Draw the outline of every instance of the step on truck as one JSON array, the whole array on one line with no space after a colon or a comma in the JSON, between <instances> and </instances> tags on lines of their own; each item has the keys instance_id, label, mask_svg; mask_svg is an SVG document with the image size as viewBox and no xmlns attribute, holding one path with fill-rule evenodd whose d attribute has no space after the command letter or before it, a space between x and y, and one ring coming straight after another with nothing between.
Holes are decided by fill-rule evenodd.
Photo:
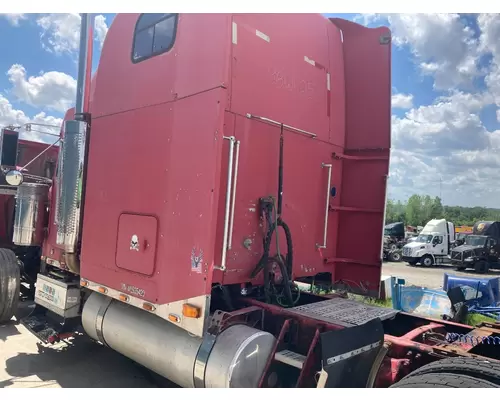
<instances>
[{"instance_id":1,"label":"step on truck","mask_svg":"<svg viewBox=\"0 0 500 400\"><path fill-rule=\"evenodd\" d=\"M435 265L449 264L450 260L450 252L453 247L455 239L455 228L453 223L442 219L433 219L428 222L415 240L405 245L402 251L402 260L413 266L419 264L426 268Z\"/></svg>"},{"instance_id":2,"label":"step on truck","mask_svg":"<svg viewBox=\"0 0 500 400\"><path fill-rule=\"evenodd\" d=\"M229 387L499 387L498 353L484 343L464 344L458 339L446 340L448 333L499 337L500 326L491 325L475 328L450 322L431 320L351 300L340 294L350 292L377 298L380 289L382 243L391 137L391 33L386 27L368 28L349 21L310 14L118 14L109 28L92 84L91 73L92 15L82 14L76 107L66 114L56 174L51 184L53 193L36 284L35 309L20 322L47 346L83 331L95 341L122 354L181 387L215 388ZM340 290L338 295L323 296L297 290L296 281ZM13 169L5 175L9 183L22 189L22 172ZM11 272L13 260L3 260L0 268ZM26 227L28 219L16 220L16 228ZM359 246L360 227L366 240Z\"/></svg>"}]
</instances>

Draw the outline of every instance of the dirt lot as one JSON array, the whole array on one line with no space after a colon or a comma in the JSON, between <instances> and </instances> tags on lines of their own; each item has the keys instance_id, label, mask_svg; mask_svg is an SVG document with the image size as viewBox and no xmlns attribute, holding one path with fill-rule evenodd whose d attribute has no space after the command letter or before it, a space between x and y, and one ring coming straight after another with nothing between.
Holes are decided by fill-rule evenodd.
<instances>
[{"instance_id":1,"label":"dirt lot","mask_svg":"<svg viewBox=\"0 0 500 400\"><path fill-rule=\"evenodd\" d=\"M51 387L65 387L69 388L82 387L155 387L152 381L148 379L141 368L128 359L109 349L94 343L84 336L76 338L73 346L67 346L63 344L56 349L46 348L36 343L37 339L22 326L14 322L0 327L0 388L10 388L23 387L28 388ZM28 311L28 304L21 309L20 315Z\"/></svg>"},{"instance_id":2,"label":"dirt lot","mask_svg":"<svg viewBox=\"0 0 500 400\"><path fill-rule=\"evenodd\" d=\"M412 267L403 262L395 263L388 262L383 264L383 275L390 275L405 279L408 284L427 287L432 289L441 288L442 286L445 272L451 275L475 277L500 277L500 271L492 271L492 273L482 275L478 275L468 271L460 272L456 271L450 266L438 266L427 268L419 266Z\"/></svg>"}]
</instances>

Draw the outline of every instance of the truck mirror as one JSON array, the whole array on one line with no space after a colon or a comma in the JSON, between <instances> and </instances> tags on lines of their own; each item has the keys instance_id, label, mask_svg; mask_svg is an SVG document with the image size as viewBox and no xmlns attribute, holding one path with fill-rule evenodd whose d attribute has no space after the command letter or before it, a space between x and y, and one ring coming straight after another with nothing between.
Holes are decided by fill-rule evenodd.
<instances>
[{"instance_id":1,"label":"truck mirror","mask_svg":"<svg viewBox=\"0 0 500 400\"><path fill-rule=\"evenodd\" d=\"M6 173L5 177L8 184L12 186L19 186L23 183L23 179L24 179L23 175L20 171L16 170L10 170L10 171Z\"/></svg>"}]
</instances>

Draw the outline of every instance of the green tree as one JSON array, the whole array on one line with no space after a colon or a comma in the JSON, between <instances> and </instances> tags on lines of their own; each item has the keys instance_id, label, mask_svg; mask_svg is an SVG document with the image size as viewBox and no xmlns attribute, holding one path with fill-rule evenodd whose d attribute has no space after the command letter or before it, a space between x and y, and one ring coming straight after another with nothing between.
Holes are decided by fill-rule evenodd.
<instances>
[{"instance_id":1,"label":"green tree","mask_svg":"<svg viewBox=\"0 0 500 400\"><path fill-rule=\"evenodd\" d=\"M399 222L405 222L405 224L414 226L425 225L429 220L433 219L444 218L449 221L453 222L456 226L465 225L471 226L478 221L500 221L500 209L493 209L482 207L443 206L440 198L428 196L412 195L407 202L395 201L391 199L387 200L386 217L386 223Z\"/></svg>"},{"instance_id":2,"label":"green tree","mask_svg":"<svg viewBox=\"0 0 500 400\"><path fill-rule=\"evenodd\" d=\"M409 198L407 202L405 215L406 217L406 223L413 226L422 225L422 220L426 218L423 216L422 205L422 199L420 195L414 194Z\"/></svg>"}]
</instances>

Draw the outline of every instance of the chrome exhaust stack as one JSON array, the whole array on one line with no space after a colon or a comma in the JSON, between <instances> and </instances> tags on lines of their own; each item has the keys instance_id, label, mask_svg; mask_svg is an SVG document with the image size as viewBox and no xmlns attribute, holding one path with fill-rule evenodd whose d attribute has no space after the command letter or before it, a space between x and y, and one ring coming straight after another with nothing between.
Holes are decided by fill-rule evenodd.
<instances>
[{"instance_id":1,"label":"chrome exhaust stack","mask_svg":"<svg viewBox=\"0 0 500 400\"><path fill-rule=\"evenodd\" d=\"M82 214L82 199L89 123L88 119L92 57L93 25L93 14L81 14L80 44L76 103L74 120L65 121L63 133L64 132L58 163L56 209L57 237L56 241L58 245L62 246L65 252L69 269L73 272L78 273L79 269L77 253L80 236L80 230Z\"/></svg>"}]
</instances>

